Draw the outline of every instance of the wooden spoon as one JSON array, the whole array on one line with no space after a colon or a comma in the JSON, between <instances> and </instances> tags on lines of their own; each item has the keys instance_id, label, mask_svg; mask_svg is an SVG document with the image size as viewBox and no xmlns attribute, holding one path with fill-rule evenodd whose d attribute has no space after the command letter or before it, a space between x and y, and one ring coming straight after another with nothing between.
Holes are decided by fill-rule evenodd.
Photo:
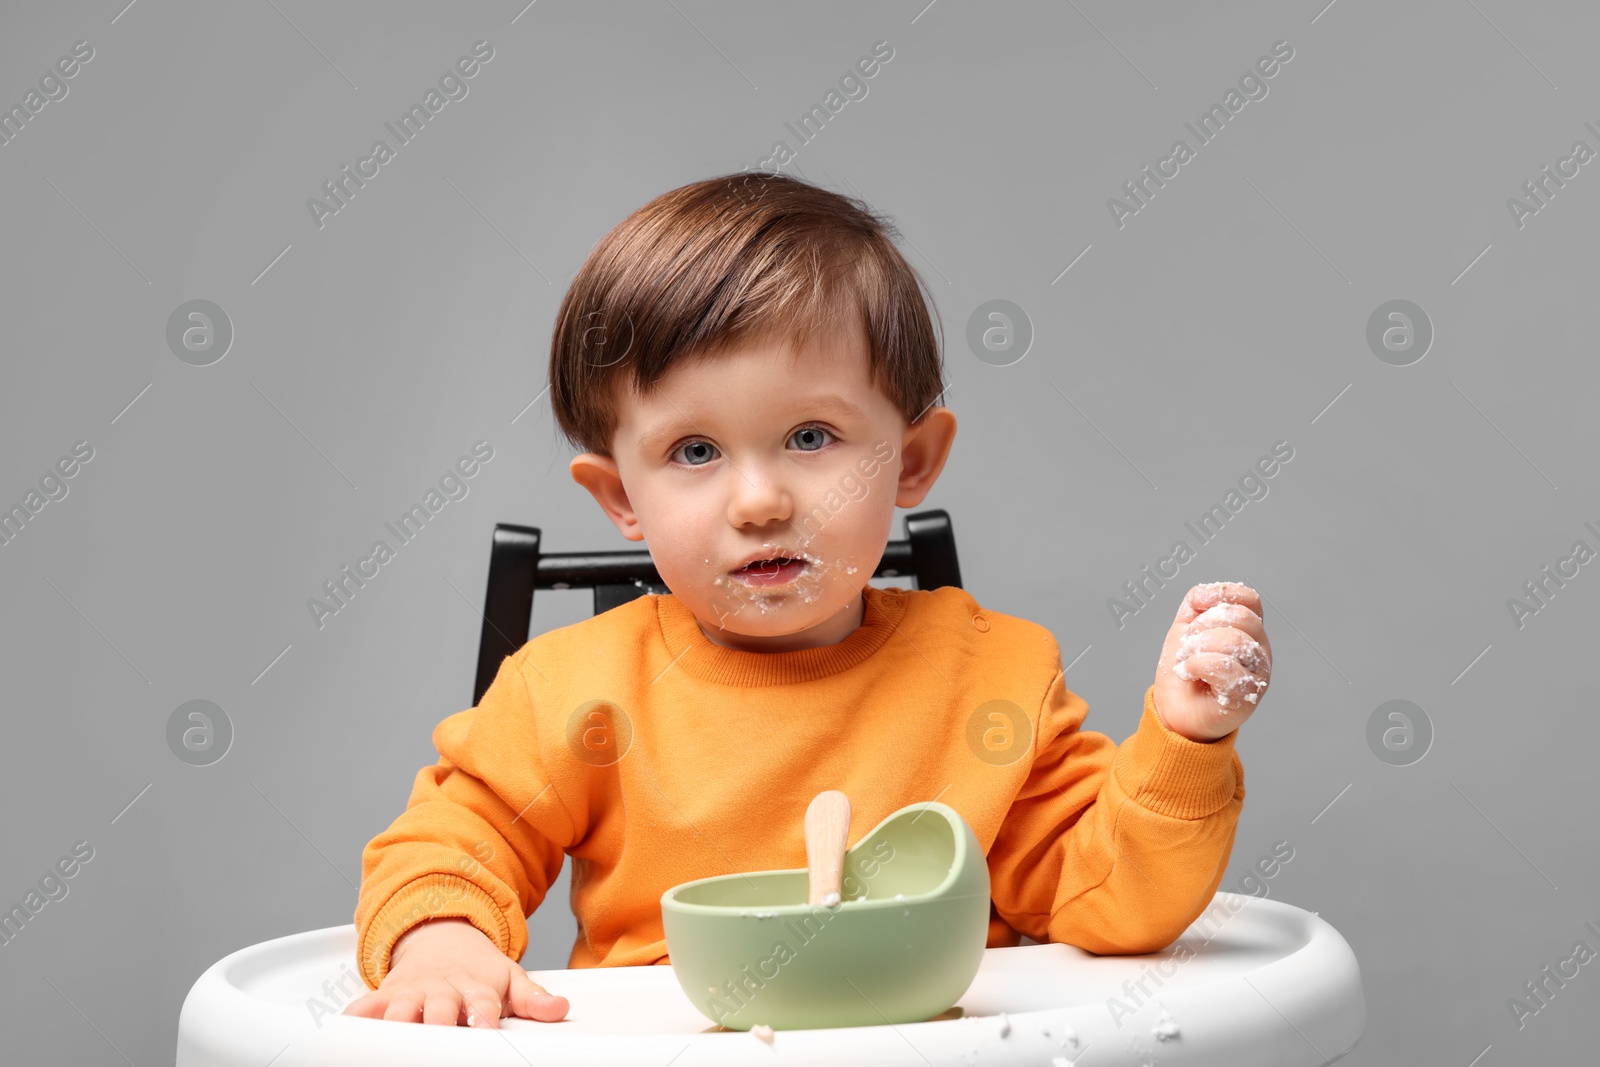
<instances>
[{"instance_id":1,"label":"wooden spoon","mask_svg":"<svg viewBox=\"0 0 1600 1067\"><path fill-rule=\"evenodd\" d=\"M828 790L818 794L809 805L805 817L805 833L809 881L808 904L832 907L840 902L843 859L847 847L850 822L850 804L847 796L839 790Z\"/></svg>"}]
</instances>

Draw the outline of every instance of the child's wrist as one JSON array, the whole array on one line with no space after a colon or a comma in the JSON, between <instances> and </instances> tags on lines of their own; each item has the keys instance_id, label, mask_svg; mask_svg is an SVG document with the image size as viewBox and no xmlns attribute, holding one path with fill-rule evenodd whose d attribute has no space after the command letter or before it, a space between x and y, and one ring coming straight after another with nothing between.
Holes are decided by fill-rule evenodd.
<instances>
[{"instance_id":1,"label":"child's wrist","mask_svg":"<svg viewBox=\"0 0 1600 1067\"><path fill-rule=\"evenodd\" d=\"M467 919L459 917L441 917L427 919L410 928L397 939L390 952L390 969L397 965L405 949L417 940L413 935L419 935L421 939L427 940L437 936L454 937L461 936L461 932L468 931L485 937L479 929ZM448 930L452 933L440 933Z\"/></svg>"}]
</instances>

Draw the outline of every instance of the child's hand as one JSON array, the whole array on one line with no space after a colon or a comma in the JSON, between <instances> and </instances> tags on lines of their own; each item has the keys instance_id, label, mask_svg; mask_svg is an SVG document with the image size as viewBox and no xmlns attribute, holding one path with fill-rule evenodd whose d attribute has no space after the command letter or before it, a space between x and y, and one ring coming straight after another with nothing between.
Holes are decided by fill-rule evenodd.
<instances>
[{"instance_id":1,"label":"child's hand","mask_svg":"<svg viewBox=\"0 0 1600 1067\"><path fill-rule=\"evenodd\" d=\"M370 1018L454 1026L460 1024L482 1028L498 1028L503 1004L507 1014L538 1021L553 1022L564 1018L570 1005L566 998L550 994L530 979L520 964L506 957L487 936L465 919L430 919L405 933L391 951L391 967L378 988L353 1001L341 1014Z\"/></svg>"},{"instance_id":2,"label":"child's hand","mask_svg":"<svg viewBox=\"0 0 1600 1067\"><path fill-rule=\"evenodd\" d=\"M1270 679L1271 647L1263 628L1261 599L1254 589L1241 583L1221 582L1196 585L1189 590L1165 639L1156 676L1154 698L1158 714L1170 730L1197 742L1213 741L1233 731L1257 709Z\"/></svg>"}]
</instances>

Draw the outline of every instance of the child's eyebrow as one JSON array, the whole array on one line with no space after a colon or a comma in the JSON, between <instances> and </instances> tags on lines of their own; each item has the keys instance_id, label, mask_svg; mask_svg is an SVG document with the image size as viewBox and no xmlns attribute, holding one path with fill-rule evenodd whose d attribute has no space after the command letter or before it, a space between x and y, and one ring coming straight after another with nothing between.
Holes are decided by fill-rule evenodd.
<instances>
[{"instance_id":1,"label":"child's eyebrow","mask_svg":"<svg viewBox=\"0 0 1600 1067\"><path fill-rule=\"evenodd\" d=\"M853 403L838 395L828 394L802 399L794 403L790 410L804 412L808 414L829 414L859 419L866 418L865 413ZM700 432L688 417L675 417L644 433L639 439L639 446L642 450L649 451L667 442L678 434Z\"/></svg>"}]
</instances>

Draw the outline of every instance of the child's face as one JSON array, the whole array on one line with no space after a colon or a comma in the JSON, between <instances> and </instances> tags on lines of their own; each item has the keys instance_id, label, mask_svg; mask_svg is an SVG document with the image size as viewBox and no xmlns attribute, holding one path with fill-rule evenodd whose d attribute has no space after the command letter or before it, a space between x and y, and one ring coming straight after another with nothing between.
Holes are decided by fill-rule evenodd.
<instances>
[{"instance_id":1,"label":"child's face","mask_svg":"<svg viewBox=\"0 0 1600 1067\"><path fill-rule=\"evenodd\" d=\"M645 399L618 383L622 397L611 459L588 453L573 459L572 470L629 540L644 540L666 586L693 611L710 641L733 649L776 652L837 643L862 623L862 591L883 556L895 508L918 505L940 471L954 435L954 416L945 408L932 408L919 426L910 430L896 406L868 380L867 340L858 322L793 357L777 341L763 341L720 356L675 364ZM748 560L794 559L792 565L760 564L740 574ZM856 409L843 411L832 397Z\"/></svg>"}]
</instances>

